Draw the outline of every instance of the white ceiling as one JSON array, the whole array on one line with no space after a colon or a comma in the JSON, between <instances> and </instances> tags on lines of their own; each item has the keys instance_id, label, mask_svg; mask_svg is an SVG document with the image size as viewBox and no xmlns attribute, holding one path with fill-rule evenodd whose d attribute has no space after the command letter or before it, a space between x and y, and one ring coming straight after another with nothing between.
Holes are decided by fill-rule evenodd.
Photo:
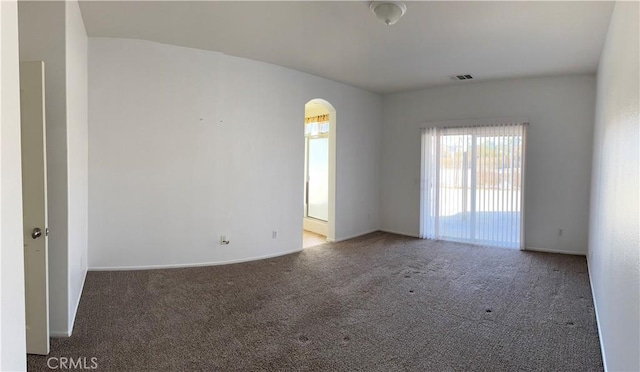
<instances>
[{"instance_id":1,"label":"white ceiling","mask_svg":"<svg viewBox=\"0 0 640 372\"><path fill-rule=\"evenodd\" d=\"M473 82L452 82L447 76L459 74L471 74L478 80L516 77L595 72L606 34L613 6L613 2L406 2L408 11L396 25L388 27L375 18L369 9L369 2L357 1L294 2L244 1L217 2L165 1L87 1L80 4L88 36L134 38L215 51L280 65L381 93L393 92L449 83L462 84Z\"/></svg>"}]
</instances>

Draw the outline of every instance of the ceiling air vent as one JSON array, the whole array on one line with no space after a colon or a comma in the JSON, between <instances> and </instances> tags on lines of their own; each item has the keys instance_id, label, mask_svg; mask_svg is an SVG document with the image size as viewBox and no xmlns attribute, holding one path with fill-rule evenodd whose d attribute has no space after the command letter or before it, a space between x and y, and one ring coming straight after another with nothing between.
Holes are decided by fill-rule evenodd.
<instances>
[{"instance_id":1,"label":"ceiling air vent","mask_svg":"<svg viewBox=\"0 0 640 372\"><path fill-rule=\"evenodd\" d=\"M465 75L456 75L450 76L451 80L460 81L466 80L470 80L474 78L472 76L468 74L463 74Z\"/></svg>"}]
</instances>

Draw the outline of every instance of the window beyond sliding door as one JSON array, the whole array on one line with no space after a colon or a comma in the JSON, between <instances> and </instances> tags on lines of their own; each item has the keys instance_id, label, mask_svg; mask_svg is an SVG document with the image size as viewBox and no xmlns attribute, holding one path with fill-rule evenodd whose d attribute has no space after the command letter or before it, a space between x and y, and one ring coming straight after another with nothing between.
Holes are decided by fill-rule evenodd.
<instances>
[{"instance_id":1,"label":"window beyond sliding door","mask_svg":"<svg viewBox=\"0 0 640 372\"><path fill-rule=\"evenodd\" d=\"M452 128L426 128L422 130L422 178L421 201L421 237L431 239L440 239L514 248L522 248L523 224L522 212L524 165L524 157L526 124L508 124L492 126Z\"/></svg>"}]
</instances>

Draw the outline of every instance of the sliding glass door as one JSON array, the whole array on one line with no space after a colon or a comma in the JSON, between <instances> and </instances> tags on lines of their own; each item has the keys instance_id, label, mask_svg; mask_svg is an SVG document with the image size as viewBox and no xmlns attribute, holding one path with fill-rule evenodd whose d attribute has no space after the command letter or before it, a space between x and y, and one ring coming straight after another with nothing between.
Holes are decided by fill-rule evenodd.
<instances>
[{"instance_id":1,"label":"sliding glass door","mask_svg":"<svg viewBox=\"0 0 640 372\"><path fill-rule=\"evenodd\" d=\"M307 140L307 199L307 217L309 217L324 221L328 221L328 195L329 153L329 140L327 136L322 137L308 137Z\"/></svg>"},{"instance_id":2,"label":"sliding glass door","mask_svg":"<svg viewBox=\"0 0 640 372\"><path fill-rule=\"evenodd\" d=\"M524 143L526 126L522 124L481 127L447 128L423 128L422 140L421 236L425 238L458 241L487 245L520 248L522 244L522 184L524 164Z\"/></svg>"}]
</instances>

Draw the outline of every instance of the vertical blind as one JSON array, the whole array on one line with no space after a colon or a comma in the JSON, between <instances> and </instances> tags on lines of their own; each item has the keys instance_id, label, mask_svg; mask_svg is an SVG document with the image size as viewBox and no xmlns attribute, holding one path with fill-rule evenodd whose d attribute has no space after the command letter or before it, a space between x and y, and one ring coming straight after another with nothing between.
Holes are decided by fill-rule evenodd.
<instances>
[{"instance_id":1,"label":"vertical blind","mask_svg":"<svg viewBox=\"0 0 640 372\"><path fill-rule=\"evenodd\" d=\"M523 249L523 204L526 128L526 122L491 126L477 126L450 128L422 128L421 211L421 238L459 241L477 244Z\"/></svg>"}]
</instances>

